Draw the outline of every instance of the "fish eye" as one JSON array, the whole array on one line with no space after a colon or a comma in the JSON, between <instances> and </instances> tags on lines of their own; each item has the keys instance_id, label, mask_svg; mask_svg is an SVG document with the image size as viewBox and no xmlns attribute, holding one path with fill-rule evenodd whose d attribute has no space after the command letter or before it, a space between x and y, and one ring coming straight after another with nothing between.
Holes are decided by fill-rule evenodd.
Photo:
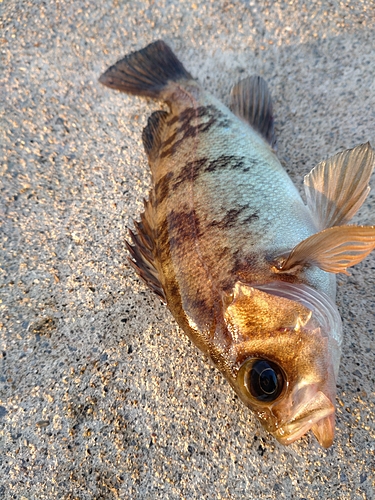
<instances>
[{"instance_id":1,"label":"fish eye","mask_svg":"<svg viewBox=\"0 0 375 500\"><path fill-rule=\"evenodd\" d=\"M244 377L244 382L247 389L250 393L252 397L262 402L271 402L277 399L280 394L281 394L284 384L285 377L280 367L276 364L270 361L262 359L254 359L251 364Z\"/></svg>"}]
</instances>

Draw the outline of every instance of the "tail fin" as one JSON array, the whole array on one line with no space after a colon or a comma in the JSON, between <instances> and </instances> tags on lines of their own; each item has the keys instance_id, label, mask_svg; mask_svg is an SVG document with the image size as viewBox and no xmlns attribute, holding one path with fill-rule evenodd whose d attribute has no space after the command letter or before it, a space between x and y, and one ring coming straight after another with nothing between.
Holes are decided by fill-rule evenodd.
<instances>
[{"instance_id":1,"label":"tail fin","mask_svg":"<svg viewBox=\"0 0 375 500\"><path fill-rule=\"evenodd\" d=\"M189 74L167 44L161 40L159 40L147 46L141 50L130 54L125 57L112 66L99 78L99 82L108 87L130 94L157 98L165 87L169 81L176 81L186 79L192 79L191 75Z\"/></svg>"}]
</instances>

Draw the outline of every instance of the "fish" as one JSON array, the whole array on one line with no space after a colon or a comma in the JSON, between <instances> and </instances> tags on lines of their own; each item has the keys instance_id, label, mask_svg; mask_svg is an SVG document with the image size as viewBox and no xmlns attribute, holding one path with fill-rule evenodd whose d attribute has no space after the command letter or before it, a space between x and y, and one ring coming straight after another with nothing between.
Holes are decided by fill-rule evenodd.
<instances>
[{"instance_id":1,"label":"fish","mask_svg":"<svg viewBox=\"0 0 375 500\"><path fill-rule=\"evenodd\" d=\"M138 51L129 54L107 69L99 79L100 83L112 89L164 102L169 109L152 112L141 136L151 171L152 187L140 218L129 231L129 261L141 279L166 304L180 327L221 372L240 399L255 415L266 430L283 445L289 445L311 430L322 447L329 448L334 440L336 387L343 338L341 318L336 303L336 276L364 259L375 247L375 226L348 225L370 192L369 181L374 165L374 151L369 143L361 144L322 161L304 178L305 202L278 159L271 94L264 79L259 76L248 76L234 85L230 94L228 108L196 81L164 41L159 40Z\"/></svg>"}]
</instances>

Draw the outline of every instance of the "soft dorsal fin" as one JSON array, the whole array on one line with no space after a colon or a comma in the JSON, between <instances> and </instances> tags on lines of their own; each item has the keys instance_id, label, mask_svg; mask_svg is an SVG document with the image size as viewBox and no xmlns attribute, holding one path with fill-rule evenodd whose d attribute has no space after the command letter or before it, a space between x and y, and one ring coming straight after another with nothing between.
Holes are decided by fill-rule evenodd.
<instances>
[{"instance_id":1,"label":"soft dorsal fin","mask_svg":"<svg viewBox=\"0 0 375 500\"><path fill-rule=\"evenodd\" d=\"M163 302L166 302L165 294L161 284L155 258L155 244L153 232L152 213L153 210L151 201L144 201L145 210L141 215L141 222L134 222L137 232L134 232L129 229L129 234L133 245L125 242L131 257L127 259L140 277Z\"/></svg>"},{"instance_id":2,"label":"soft dorsal fin","mask_svg":"<svg viewBox=\"0 0 375 500\"><path fill-rule=\"evenodd\" d=\"M251 76L242 80L232 87L230 99L230 108L233 113L250 124L255 130L261 134L273 148L276 144L276 140L274 132L274 125L272 101L271 96L266 82L261 76Z\"/></svg>"},{"instance_id":3,"label":"soft dorsal fin","mask_svg":"<svg viewBox=\"0 0 375 500\"><path fill-rule=\"evenodd\" d=\"M278 259L277 263L274 268L274 272L292 273L309 264L317 266L323 270L332 273L343 273L347 274L346 269L362 261L375 247L375 226L336 226L324 230L309 237L297 245L290 253L288 257Z\"/></svg>"},{"instance_id":4,"label":"soft dorsal fin","mask_svg":"<svg viewBox=\"0 0 375 500\"><path fill-rule=\"evenodd\" d=\"M325 161L320 162L304 179L304 184L307 200L307 205L313 214L315 221L320 229L346 224L354 216L365 200L370 190L369 182L374 165L374 151L369 142L337 154Z\"/></svg>"}]
</instances>

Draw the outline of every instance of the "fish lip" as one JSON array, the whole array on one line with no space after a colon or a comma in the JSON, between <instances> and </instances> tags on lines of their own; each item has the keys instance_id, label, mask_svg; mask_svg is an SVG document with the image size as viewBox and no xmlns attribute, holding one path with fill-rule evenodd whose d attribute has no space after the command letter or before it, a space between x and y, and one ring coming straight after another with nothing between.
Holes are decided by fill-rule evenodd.
<instances>
[{"instance_id":1,"label":"fish lip","mask_svg":"<svg viewBox=\"0 0 375 500\"><path fill-rule=\"evenodd\" d=\"M278 425L276 429L271 432L280 443L284 445L288 445L299 439L311 429L315 425L321 421L335 414L335 408L332 404L325 408L320 408L311 413L310 414L300 418L294 417L288 421L280 425ZM322 446L327 447L332 443L333 436L332 434L332 439L330 438L323 440L318 439ZM328 446L323 443L329 443Z\"/></svg>"}]
</instances>

